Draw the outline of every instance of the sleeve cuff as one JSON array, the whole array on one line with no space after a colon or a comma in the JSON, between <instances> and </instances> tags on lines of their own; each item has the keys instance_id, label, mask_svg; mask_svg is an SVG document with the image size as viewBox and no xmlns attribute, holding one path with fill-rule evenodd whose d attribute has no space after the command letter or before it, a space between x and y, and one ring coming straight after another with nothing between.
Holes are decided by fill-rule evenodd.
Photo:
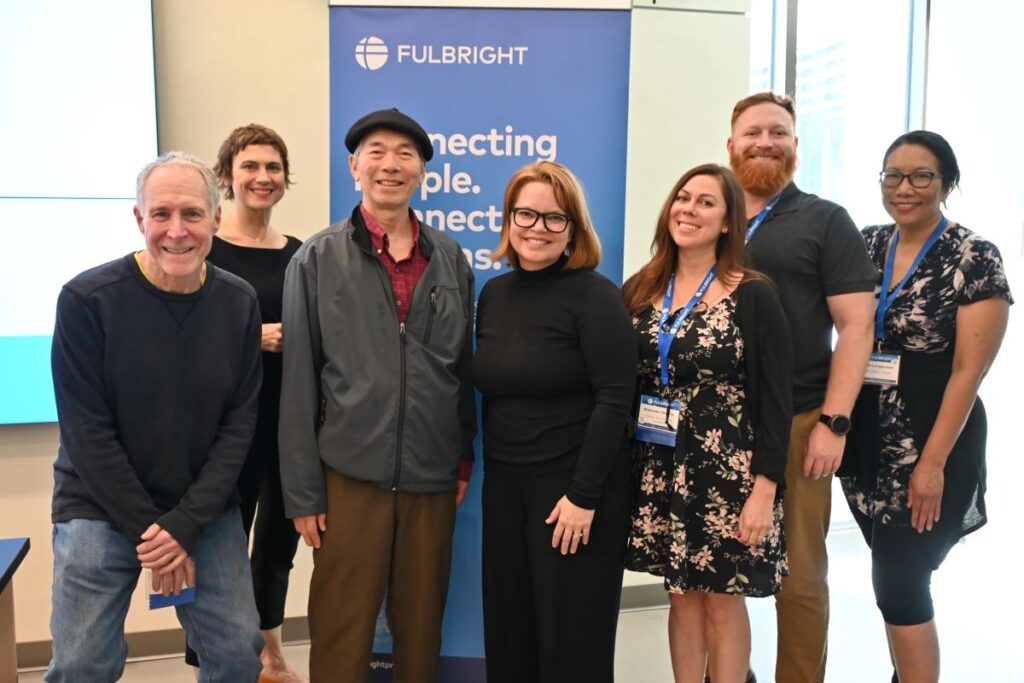
<instances>
[{"instance_id":1,"label":"sleeve cuff","mask_svg":"<svg viewBox=\"0 0 1024 683\"><path fill-rule=\"evenodd\" d=\"M580 494L570 489L566 494L567 499L576 506L588 510L595 510L598 503L598 498Z\"/></svg>"},{"instance_id":2,"label":"sleeve cuff","mask_svg":"<svg viewBox=\"0 0 1024 683\"><path fill-rule=\"evenodd\" d=\"M775 462L760 462L756 455L750 466L750 473L752 477L760 475L764 476L776 484L780 492L784 489L786 484L785 477L785 458L782 458Z\"/></svg>"},{"instance_id":3,"label":"sleeve cuff","mask_svg":"<svg viewBox=\"0 0 1024 683\"><path fill-rule=\"evenodd\" d=\"M458 464L457 479L458 481L469 482L471 478L473 466L474 464L472 460L464 459L460 459Z\"/></svg>"},{"instance_id":4,"label":"sleeve cuff","mask_svg":"<svg viewBox=\"0 0 1024 683\"><path fill-rule=\"evenodd\" d=\"M190 556L194 553L200 531L184 514L177 509L173 509L156 520L156 524L169 533Z\"/></svg>"}]
</instances>

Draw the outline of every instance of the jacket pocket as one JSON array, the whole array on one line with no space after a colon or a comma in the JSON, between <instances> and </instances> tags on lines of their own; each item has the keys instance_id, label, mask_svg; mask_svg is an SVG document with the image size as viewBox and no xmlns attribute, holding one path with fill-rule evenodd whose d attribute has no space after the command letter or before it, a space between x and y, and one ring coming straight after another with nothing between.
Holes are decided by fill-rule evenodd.
<instances>
[{"instance_id":1,"label":"jacket pocket","mask_svg":"<svg viewBox=\"0 0 1024 683\"><path fill-rule=\"evenodd\" d=\"M424 345L428 345L429 343L437 307L437 301L441 287L439 286L435 286L430 290L429 301L429 306L428 317L423 341Z\"/></svg>"},{"instance_id":2,"label":"jacket pocket","mask_svg":"<svg viewBox=\"0 0 1024 683\"><path fill-rule=\"evenodd\" d=\"M440 329L442 333L456 331L451 329L453 318L460 326L465 324L465 313L461 304L460 292L458 287L449 287L441 285L434 285L430 291L427 318L422 342L424 346L429 346L436 327ZM445 340L441 340L443 346Z\"/></svg>"}]
</instances>

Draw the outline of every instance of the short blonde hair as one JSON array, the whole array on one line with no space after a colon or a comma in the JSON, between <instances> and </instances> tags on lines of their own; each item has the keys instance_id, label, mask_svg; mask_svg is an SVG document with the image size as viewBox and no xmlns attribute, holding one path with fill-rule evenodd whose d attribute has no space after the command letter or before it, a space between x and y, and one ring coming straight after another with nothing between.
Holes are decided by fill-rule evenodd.
<instances>
[{"instance_id":1,"label":"short blonde hair","mask_svg":"<svg viewBox=\"0 0 1024 683\"><path fill-rule=\"evenodd\" d=\"M594 269L599 265L601 257L601 246L590 216L582 185L572 172L562 164L551 161L537 161L520 168L509 180L504 195L502 228L499 245L490 256L495 260L504 258L511 267L519 267L519 259L510 242L511 211L522 188L530 182L540 182L551 186L557 202L571 219L572 235L568 245L569 258L565 269Z\"/></svg>"}]
</instances>

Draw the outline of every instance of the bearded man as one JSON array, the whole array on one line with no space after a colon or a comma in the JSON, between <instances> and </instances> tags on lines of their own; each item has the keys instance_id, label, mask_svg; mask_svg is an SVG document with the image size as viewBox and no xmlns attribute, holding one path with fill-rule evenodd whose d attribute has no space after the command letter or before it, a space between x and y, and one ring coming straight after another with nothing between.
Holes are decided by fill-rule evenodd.
<instances>
[{"instance_id":1,"label":"bearded man","mask_svg":"<svg viewBox=\"0 0 1024 683\"><path fill-rule=\"evenodd\" d=\"M784 503L784 523L790 570L776 599L778 627L777 680L789 683L821 683L824 679L827 648L828 602L826 536L830 520L832 474L839 468L850 423L849 416L862 382L873 338L874 288L879 277L855 225L843 207L799 190L792 180L796 165L795 107L791 98L765 92L746 97L734 106L727 148L732 166L744 188L748 217L749 258L753 267L769 275L777 285L791 331L794 363L793 414ZM834 351L831 344L833 327L838 335Z\"/></svg>"}]
</instances>

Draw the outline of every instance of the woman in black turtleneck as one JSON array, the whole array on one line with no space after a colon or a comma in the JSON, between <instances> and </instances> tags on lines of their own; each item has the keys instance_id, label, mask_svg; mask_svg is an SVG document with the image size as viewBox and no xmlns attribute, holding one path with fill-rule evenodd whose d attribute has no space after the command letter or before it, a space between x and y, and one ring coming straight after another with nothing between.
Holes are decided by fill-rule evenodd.
<instances>
[{"instance_id":1,"label":"woman in black turtleneck","mask_svg":"<svg viewBox=\"0 0 1024 683\"><path fill-rule=\"evenodd\" d=\"M637 360L630 319L616 285L594 271L600 259L600 245L593 228L579 182L568 169L554 162L536 162L518 170L506 187L501 242L493 257L506 258L513 271L490 281L480 294L477 318L477 351L472 365L476 384L483 396L484 481L483 488L483 598L488 681L492 683L544 681L611 681L625 543L630 521L630 466L627 432L634 392Z\"/></svg>"}]
</instances>

